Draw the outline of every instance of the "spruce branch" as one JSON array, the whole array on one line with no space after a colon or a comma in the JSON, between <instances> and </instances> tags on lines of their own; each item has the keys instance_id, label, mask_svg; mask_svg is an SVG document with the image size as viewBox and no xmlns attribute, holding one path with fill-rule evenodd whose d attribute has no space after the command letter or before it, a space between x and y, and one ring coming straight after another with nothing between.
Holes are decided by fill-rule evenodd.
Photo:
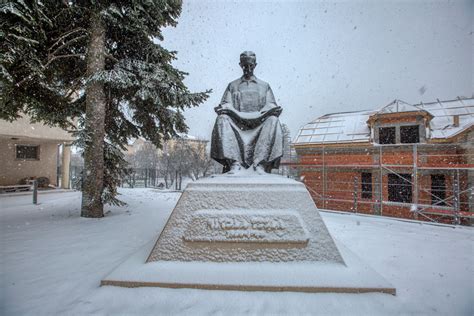
<instances>
[{"instance_id":1,"label":"spruce branch","mask_svg":"<svg viewBox=\"0 0 474 316\"><path fill-rule=\"evenodd\" d=\"M83 54L68 54L66 55L62 55L54 56L50 57L46 64L45 63L44 68L46 68L54 61L58 59L66 58L77 57L85 57L85 55Z\"/></svg>"},{"instance_id":2,"label":"spruce branch","mask_svg":"<svg viewBox=\"0 0 474 316\"><path fill-rule=\"evenodd\" d=\"M79 27L67 32L56 39L55 43L52 44L48 51L50 51L57 45L69 36L75 33L80 32L84 32L88 34L88 33L87 29L80 27Z\"/></svg>"},{"instance_id":3,"label":"spruce branch","mask_svg":"<svg viewBox=\"0 0 474 316\"><path fill-rule=\"evenodd\" d=\"M108 58L113 61L117 63L120 61L111 54L108 53L104 56L107 58Z\"/></svg>"},{"instance_id":4,"label":"spruce branch","mask_svg":"<svg viewBox=\"0 0 474 316\"><path fill-rule=\"evenodd\" d=\"M74 43L78 42L80 40L88 37L88 34L84 34L71 39L66 42L53 51L50 55L54 55L63 49Z\"/></svg>"}]
</instances>

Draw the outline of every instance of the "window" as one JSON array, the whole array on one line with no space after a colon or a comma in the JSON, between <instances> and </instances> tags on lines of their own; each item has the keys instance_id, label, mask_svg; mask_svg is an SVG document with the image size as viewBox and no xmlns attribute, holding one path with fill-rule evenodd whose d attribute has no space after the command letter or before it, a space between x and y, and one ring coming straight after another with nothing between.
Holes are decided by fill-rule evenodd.
<instances>
[{"instance_id":1,"label":"window","mask_svg":"<svg viewBox=\"0 0 474 316\"><path fill-rule=\"evenodd\" d=\"M431 176L431 203L434 204L442 206L446 205L445 198L446 200L446 182L445 175L439 174L434 174L432 175Z\"/></svg>"},{"instance_id":2,"label":"window","mask_svg":"<svg viewBox=\"0 0 474 316\"><path fill-rule=\"evenodd\" d=\"M29 145L16 145L16 158L19 159L39 160L39 146Z\"/></svg>"},{"instance_id":3,"label":"window","mask_svg":"<svg viewBox=\"0 0 474 316\"><path fill-rule=\"evenodd\" d=\"M389 201L405 203L412 203L412 193L411 174L388 174L388 197Z\"/></svg>"},{"instance_id":4,"label":"window","mask_svg":"<svg viewBox=\"0 0 474 316\"><path fill-rule=\"evenodd\" d=\"M382 127L384 128L379 128L379 143L382 144L395 144L396 142L396 128L394 127Z\"/></svg>"},{"instance_id":5,"label":"window","mask_svg":"<svg viewBox=\"0 0 474 316\"><path fill-rule=\"evenodd\" d=\"M368 172L362 172L361 175L361 198L364 199L371 199L372 197L372 173Z\"/></svg>"},{"instance_id":6,"label":"window","mask_svg":"<svg viewBox=\"0 0 474 316\"><path fill-rule=\"evenodd\" d=\"M400 142L403 143L419 143L419 128L418 124L413 126L401 126L400 129Z\"/></svg>"}]
</instances>

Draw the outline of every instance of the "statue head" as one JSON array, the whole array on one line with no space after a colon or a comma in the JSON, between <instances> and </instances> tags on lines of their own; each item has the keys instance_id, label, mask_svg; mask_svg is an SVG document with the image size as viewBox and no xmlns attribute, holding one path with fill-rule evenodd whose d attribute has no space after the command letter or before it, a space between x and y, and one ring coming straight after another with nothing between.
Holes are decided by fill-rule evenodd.
<instances>
[{"instance_id":1,"label":"statue head","mask_svg":"<svg viewBox=\"0 0 474 316\"><path fill-rule=\"evenodd\" d=\"M249 79L253 74L254 69L257 65L256 60L256 56L254 52L250 51L244 51L244 52L240 54L240 62L239 64L243 71L244 77L244 78Z\"/></svg>"}]
</instances>

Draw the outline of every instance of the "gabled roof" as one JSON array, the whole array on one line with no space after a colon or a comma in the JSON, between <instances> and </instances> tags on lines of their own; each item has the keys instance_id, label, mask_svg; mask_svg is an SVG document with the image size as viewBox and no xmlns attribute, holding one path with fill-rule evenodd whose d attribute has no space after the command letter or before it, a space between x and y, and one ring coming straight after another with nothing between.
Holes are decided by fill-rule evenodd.
<instances>
[{"instance_id":1,"label":"gabled roof","mask_svg":"<svg viewBox=\"0 0 474 316\"><path fill-rule=\"evenodd\" d=\"M374 114L387 114L391 113L410 112L419 112L420 110L419 108L413 105L407 103L401 100L396 99L384 107L383 107Z\"/></svg>"},{"instance_id":2,"label":"gabled roof","mask_svg":"<svg viewBox=\"0 0 474 316\"><path fill-rule=\"evenodd\" d=\"M294 141L294 144L319 144L342 143L370 142L370 131L367 121L369 117L375 114L385 114L401 112L425 112L433 116L430 122L431 135L430 139L443 139L452 137L467 129L474 125L474 98L459 98L455 100L441 101L411 105L400 100L396 100L376 111L365 111L347 112L327 114L316 119L304 125L299 131ZM453 125L453 115L459 115L459 127Z\"/></svg>"},{"instance_id":3,"label":"gabled roof","mask_svg":"<svg viewBox=\"0 0 474 316\"><path fill-rule=\"evenodd\" d=\"M421 115L427 117L430 121L433 116L429 112L422 108L417 105L413 105L408 103L401 100L396 99L369 116L368 124L370 124L382 116L393 114L397 114L410 115L408 116L415 115Z\"/></svg>"}]
</instances>

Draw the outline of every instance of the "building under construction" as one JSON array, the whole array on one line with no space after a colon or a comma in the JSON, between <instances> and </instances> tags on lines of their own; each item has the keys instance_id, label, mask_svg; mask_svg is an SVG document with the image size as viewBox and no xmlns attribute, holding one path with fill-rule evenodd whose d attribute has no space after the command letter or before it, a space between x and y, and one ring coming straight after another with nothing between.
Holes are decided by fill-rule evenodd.
<instances>
[{"instance_id":1,"label":"building under construction","mask_svg":"<svg viewBox=\"0 0 474 316\"><path fill-rule=\"evenodd\" d=\"M297 169L318 207L322 209L327 209L460 224L470 224L474 214L474 98L457 98L456 100L440 101L413 105L397 100L378 110L327 114L303 126L292 144L297 154L297 160L290 163L292 167Z\"/></svg>"}]
</instances>

